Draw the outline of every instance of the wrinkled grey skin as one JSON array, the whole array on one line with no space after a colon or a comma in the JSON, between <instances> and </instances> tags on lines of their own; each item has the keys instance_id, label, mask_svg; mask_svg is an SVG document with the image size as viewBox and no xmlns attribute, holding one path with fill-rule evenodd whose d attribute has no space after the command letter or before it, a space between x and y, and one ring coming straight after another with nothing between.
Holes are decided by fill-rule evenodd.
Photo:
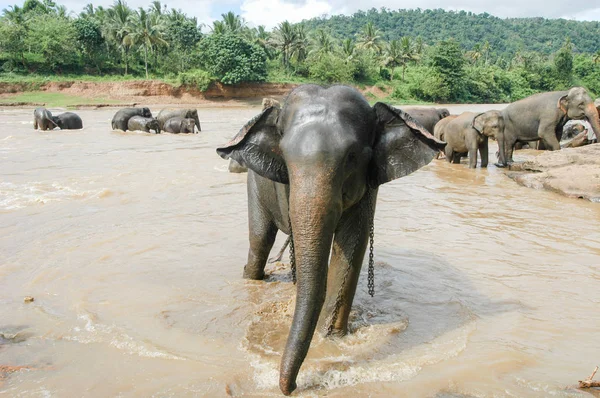
<instances>
[{"instance_id":1,"label":"wrinkled grey skin","mask_svg":"<svg viewBox=\"0 0 600 398\"><path fill-rule=\"evenodd\" d=\"M167 108L160 111L157 117L162 130L164 127L164 125L169 119L177 117L184 118L190 118L194 120L199 133L201 130L201 128L197 109L175 109Z\"/></svg>"},{"instance_id":2,"label":"wrinkled grey skin","mask_svg":"<svg viewBox=\"0 0 600 398\"><path fill-rule=\"evenodd\" d=\"M141 108L125 108L118 111L114 116L111 122L112 129L126 131L128 128L128 123L129 119L135 116L141 116L147 118L152 118L152 114L149 108L145 107Z\"/></svg>"},{"instance_id":3,"label":"wrinkled grey skin","mask_svg":"<svg viewBox=\"0 0 600 398\"><path fill-rule=\"evenodd\" d=\"M162 130L166 132L178 134L179 133L189 133L193 134L195 130L195 120L190 118L175 117L166 121L163 125Z\"/></svg>"},{"instance_id":4,"label":"wrinkled grey skin","mask_svg":"<svg viewBox=\"0 0 600 398\"><path fill-rule=\"evenodd\" d=\"M248 168L245 167L233 159L229 159L228 171L232 173L244 173L248 171Z\"/></svg>"},{"instance_id":5,"label":"wrinkled grey skin","mask_svg":"<svg viewBox=\"0 0 600 398\"><path fill-rule=\"evenodd\" d=\"M158 120L155 118L147 118L140 116L134 116L129 119L128 124L127 130L134 131L142 131L149 132L153 129L156 134L160 134L161 131Z\"/></svg>"},{"instance_id":6,"label":"wrinkled grey skin","mask_svg":"<svg viewBox=\"0 0 600 398\"><path fill-rule=\"evenodd\" d=\"M511 104L502 111L505 123L504 131L500 132L496 137L499 145L499 156L498 167L505 167L512 162L512 155L514 146L517 141L535 141L542 140L546 148L550 150L557 150L561 148L559 142L564 124L571 119L579 120L586 119L590 122L596 136L600 137L600 122L597 111L587 91L581 87L575 87L568 91L560 91L537 94Z\"/></svg>"},{"instance_id":7,"label":"wrinkled grey skin","mask_svg":"<svg viewBox=\"0 0 600 398\"><path fill-rule=\"evenodd\" d=\"M45 108L39 107L34 110L34 129L47 130L51 130L57 127L55 122L53 121L51 112Z\"/></svg>"},{"instance_id":8,"label":"wrinkled grey skin","mask_svg":"<svg viewBox=\"0 0 600 398\"><path fill-rule=\"evenodd\" d=\"M489 111L484 113L465 112L455 118L451 118L448 122L441 123L439 129L436 125L435 135L441 137L446 141L445 154L448 162L460 163L460 158L468 153L469 161L469 168L476 168L477 164L478 151L481 158L481 168L487 167L488 161L488 137L495 137L496 133L504 128L504 122L500 111Z\"/></svg>"},{"instance_id":9,"label":"wrinkled grey skin","mask_svg":"<svg viewBox=\"0 0 600 398\"><path fill-rule=\"evenodd\" d=\"M450 112L445 108L407 108L409 109L402 109L411 116L418 122L426 128L429 132L433 134L435 125L441 120L450 115Z\"/></svg>"},{"instance_id":10,"label":"wrinkled grey skin","mask_svg":"<svg viewBox=\"0 0 600 398\"><path fill-rule=\"evenodd\" d=\"M381 103L371 107L363 96L353 88L342 86L322 87L315 85L302 85L291 92L282 109L272 106L247 123L233 140L225 146L217 149L218 154L225 159L232 158L249 169L247 178L250 246L244 278L259 280L264 278L264 269L278 229L289 235L292 231L297 271L297 298L293 320L280 368L280 389L288 396L296 387L296 377L309 348L315 329L337 335L347 334L349 316L367 243L379 185L411 173L429 163L444 143L437 141L420 125L402 111ZM343 292L337 318L333 324L331 317L339 290Z\"/></svg>"},{"instance_id":11,"label":"wrinkled grey skin","mask_svg":"<svg viewBox=\"0 0 600 398\"><path fill-rule=\"evenodd\" d=\"M79 115L72 112L66 112L59 115L52 117L53 121L59 128L64 130L71 129L83 129L83 124L82 120Z\"/></svg>"}]
</instances>

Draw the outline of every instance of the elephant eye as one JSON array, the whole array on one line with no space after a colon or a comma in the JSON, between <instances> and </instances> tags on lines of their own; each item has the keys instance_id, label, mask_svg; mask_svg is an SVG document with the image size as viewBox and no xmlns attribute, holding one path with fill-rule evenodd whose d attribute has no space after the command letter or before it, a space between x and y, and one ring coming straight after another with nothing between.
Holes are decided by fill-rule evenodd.
<instances>
[{"instance_id":1,"label":"elephant eye","mask_svg":"<svg viewBox=\"0 0 600 398\"><path fill-rule=\"evenodd\" d=\"M356 158L356 152L352 151L348 154L346 161L347 165L348 164L355 162Z\"/></svg>"}]
</instances>

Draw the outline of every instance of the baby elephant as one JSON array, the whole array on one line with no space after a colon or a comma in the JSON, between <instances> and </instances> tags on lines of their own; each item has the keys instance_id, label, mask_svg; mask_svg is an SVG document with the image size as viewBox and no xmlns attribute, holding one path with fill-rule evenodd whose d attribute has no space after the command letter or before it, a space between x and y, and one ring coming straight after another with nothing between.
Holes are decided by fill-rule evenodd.
<instances>
[{"instance_id":1,"label":"baby elephant","mask_svg":"<svg viewBox=\"0 0 600 398\"><path fill-rule=\"evenodd\" d=\"M447 143L445 149L445 155L449 162L459 163L462 156L469 155L469 168L476 168L478 150L481 157L481 167L487 167L488 161L488 137L495 137L497 131L504 128L504 121L499 111L489 111L481 114L466 112L444 123L439 123L435 128L435 137L442 137Z\"/></svg>"},{"instance_id":2,"label":"baby elephant","mask_svg":"<svg viewBox=\"0 0 600 398\"><path fill-rule=\"evenodd\" d=\"M150 130L154 130L156 134L160 134L161 130L160 129L158 120L155 118L148 118L141 116L133 116L128 120L128 124L127 129L131 131L141 131L150 132Z\"/></svg>"},{"instance_id":3,"label":"baby elephant","mask_svg":"<svg viewBox=\"0 0 600 398\"><path fill-rule=\"evenodd\" d=\"M76 114L72 112L66 112L56 116L52 116L53 122L61 129L83 129L83 124L82 119Z\"/></svg>"},{"instance_id":4,"label":"baby elephant","mask_svg":"<svg viewBox=\"0 0 600 398\"><path fill-rule=\"evenodd\" d=\"M175 117L169 119L165 122L163 126L163 130L167 132L176 134L181 133L195 133L195 120L192 118Z\"/></svg>"},{"instance_id":5,"label":"baby elephant","mask_svg":"<svg viewBox=\"0 0 600 398\"><path fill-rule=\"evenodd\" d=\"M51 130L57 127L53 119L51 112L45 108L39 107L34 110L34 129L47 130Z\"/></svg>"},{"instance_id":6,"label":"baby elephant","mask_svg":"<svg viewBox=\"0 0 600 398\"><path fill-rule=\"evenodd\" d=\"M111 122L111 126L113 130L119 130L126 131L128 128L128 123L129 119L135 116L141 116L147 118L152 118L152 114L149 108L145 107L141 108L124 108L118 111L114 116Z\"/></svg>"}]
</instances>

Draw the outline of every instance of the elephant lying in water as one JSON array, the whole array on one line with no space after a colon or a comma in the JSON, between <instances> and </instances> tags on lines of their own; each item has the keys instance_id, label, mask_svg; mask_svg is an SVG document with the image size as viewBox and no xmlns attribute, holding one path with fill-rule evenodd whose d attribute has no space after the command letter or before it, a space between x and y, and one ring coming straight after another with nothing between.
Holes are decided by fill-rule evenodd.
<instances>
[{"instance_id":1,"label":"elephant lying in water","mask_svg":"<svg viewBox=\"0 0 600 398\"><path fill-rule=\"evenodd\" d=\"M145 107L141 108L125 108L118 111L114 116L111 122L111 126L113 130L119 130L126 131L128 128L128 123L129 119L135 116L141 116L147 118L152 118L152 114L149 108Z\"/></svg>"},{"instance_id":2,"label":"elephant lying in water","mask_svg":"<svg viewBox=\"0 0 600 398\"><path fill-rule=\"evenodd\" d=\"M185 109L167 108L160 111L157 117L161 130L164 129L164 125L169 119L176 118L193 119L197 128L199 133L201 131L201 127L199 119L198 112L196 109Z\"/></svg>"},{"instance_id":3,"label":"elephant lying in water","mask_svg":"<svg viewBox=\"0 0 600 398\"><path fill-rule=\"evenodd\" d=\"M39 129L44 131L53 129L57 126L53 119L50 111L43 107L39 107L34 110L34 129Z\"/></svg>"},{"instance_id":4,"label":"elephant lying in water","mask_svg":"<svg viewBox=\"0 0 600 398\"><path fill-rule=\"evenodd\" d=\"M59 128L64 130L69 129L83 129L83 124L82 120L80 116L72 112L66 112L56 116L52 116L52 119Z\"/></svg>"},{"instance_id":5,"label":"elephant lying in water","mask_svg":"<svg viewBox=\"0 0 600 398\"><path fill-rule=\"evenodd\" d=\"M189 133L193 134L195 131L195 120L190 118L175 117L167 120L163 125L163 131L176 134L183 133ZM160 121L159 124L160 127Z\"/></svg>"},{"instance_id":6,"label":"elephant lying in water","mask_svg":"<svg viewBox=\"0 0 600 398\"><path fill-rule=\"evenodd\" d=\"M153 129L156 134L161 134L161 129L160 129L158 120L155 118L148 118L140 116L132 116L128 121L128 125L127 130L134 131L142 131L149 132Z\"/></svg>"},{"instance_id":7,"label":"elephant lying in water","mask_svg":"<svg viewBox=\"0 0 600 398\"><path fill-rule=\"evenodd\" d=\"M281 363L279 384L283 394L290 395L296 387L296 377L307 353L316 328L331 336L347 334L349 316L372 224L379 185L407 175L428 164L445 144L436 139L422 126L404 112L382 103L371 106L361 94L353 88L342 86L322 87L315 85L303 85L291 91L282 110L271 106L246 124L231 142L216 151L225 159L232 158L248 168L249 254L243 277L259 280L264 278L264 268L278 230L292 236L297 272L297 296L294 317Z\"/></svg>"},{"instance_id":8,"label":"elephant lying in water","mask_svg":"<svg viewBox=\"0 0 600 398\"><path fill-rule=\"evenodd\" d=\"M501 111L505 125L504 129L495 136L498 141L499 153L497 167L505 167L512 162L512 157L514 146L517 141L525 142L542 140L549 150L557 150L561 148L559 142L564 124L571 119L579 120L587 119L591 125L596 137L600 137L600 122L598 113L587 91L581 87L576 87L567 91L549 92L534 95L508 105L505 109Z\"/></svg>"}]
</instances>

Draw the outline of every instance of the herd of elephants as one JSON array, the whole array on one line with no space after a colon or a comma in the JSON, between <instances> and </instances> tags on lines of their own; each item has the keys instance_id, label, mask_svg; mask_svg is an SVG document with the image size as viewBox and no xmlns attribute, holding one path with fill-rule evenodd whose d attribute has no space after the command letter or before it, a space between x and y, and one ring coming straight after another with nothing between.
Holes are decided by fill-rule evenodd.
<instances>
[{"instance_id":1,"label":"herd of elephants","mask_svg":"<svg viewBox=\"0 0 600 398\"><path fill-rule=\"evenodd\" d=\"M451 162L460 162L460 157L469 156L469 167L476 167L478 151L484 168L488 161L488 137L498 140L498 167L504 167L511 163L513 150L521 144L554 150L561 149L561 138L572 138L568 146L577 146L595 142L600 135L600 103L593 101L584 88L576 87L566 91L537 94L511 104L502 110L452 115L445 109L425 108L399 109L381 102L371 106L362 94L353 88L340 85L325 87L306 83L292 90L282 106L275 100L265 99L262 112L247 122L230 142L216 149L218 154L248 171L247 184L249 232L249 252L243 275L246 279L261 280L265 278L265 266L279 230L289 236L292 276L298 287L293 319L280 365L279 388L287 396L296 389L296 379L316 330L331 336L344 336L348 331L348 321L367 245L373 248L373 223L379 186L412 173L442 154ZM150 131L193 132L192 120L200 131L197 110L163 110L154 120L148 108L127 108L117 112L112 121L112 129ZM35 125L44 128L81 125L81 120L72 112L53 117L45 108L35 110ZM369 293L373 294L373 259L369 255ZM569 120L580 120L582 124L563 129Z\"/></svg>"}]
</instances>

